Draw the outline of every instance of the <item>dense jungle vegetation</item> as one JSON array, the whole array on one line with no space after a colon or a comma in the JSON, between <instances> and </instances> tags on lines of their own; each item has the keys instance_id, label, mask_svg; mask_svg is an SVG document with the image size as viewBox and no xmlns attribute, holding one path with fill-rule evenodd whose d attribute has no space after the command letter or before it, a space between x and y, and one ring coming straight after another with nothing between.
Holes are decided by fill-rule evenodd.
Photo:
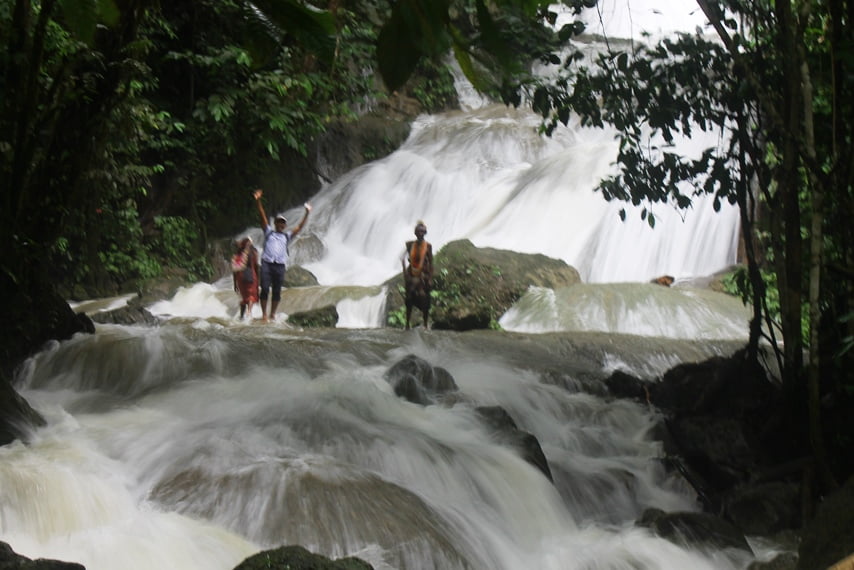
<instances>
[{"instance_id":1,"label":"dense jungle vegetation","mask_svg":"<svg viewBox=\"0 0 854 570\"><path fill-rule=\"evenodd\" d=\"M854 2L846 0L767 1L763 0L696 0L712 25L709 30L652 43L614 43L592 63L565 43L586 31L576 22L552 32L550 4L533 0L406 0L369 2L274 0L243 2L236 0L1 0L0 5L0 175L2 186L0 288L7 331L2 356L4 374L44 340L69 334L67 297L132 289L168 267L183 270L191 280L212 276L205 252L210 239L244 228L253 218L247 190L263 185L281 206L296 204L313 191L295 171L312 172L311 147L328 127L374 111L397 89L418 97L425 111L443 109L453 96L444 60L451 53L474 85L510 105L529 105L543 116L544 136L576 114L589 126L613 125L620 135L619 174L599 186L604 198L691 207L692 197L703 192L741 206L746 266L732 281L754 310L750 358L764 335L776 348L794 419L808 425L812 450L825 489L854 471L850 426L825 421L828 416L849 418L854 398L854 345L852 209L854 103L849 95L854 81ZM692 160L675 155L669 145L675 135L698 129L721 129L721 145ZM549 82L529 73L534 60L560 71ZM595 9L596 0L563 1L570 10Z\"/></svg>"}]
</instances>

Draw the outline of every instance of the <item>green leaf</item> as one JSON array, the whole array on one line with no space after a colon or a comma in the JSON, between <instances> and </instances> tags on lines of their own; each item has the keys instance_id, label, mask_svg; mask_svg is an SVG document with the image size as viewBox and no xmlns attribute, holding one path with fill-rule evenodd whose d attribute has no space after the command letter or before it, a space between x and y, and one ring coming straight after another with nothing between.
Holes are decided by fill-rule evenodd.
<instances>
[{"instance_id":1,"label":"green leaf","mask_svg":"<svg viewBox=\"0 0 854 570\"><path fill-rule=\"evenodd\" d=\"M94 35L96 26L98 22L98 5L96 0L65 0L61 2L62 18L67 28L76 38L90 46L94 44Z\"/></svg>"},{"instance_id":2,"label":"green leaf","mask_svg":"<svg viewBox=\"0 0 854 570\"><path fill-rule=\"evenodd\" d=\"M98 12L101 23L102 22L108 26L112 27L118 24L121 16L120 11L114 0L98 0Z\"/></svg>"},{"instance_id":3,"label":"green leaf","mask_svg":"<svg viewBox=\"0 0 854 570\"><path fill-rule=\"evenodd\" d=\"M551 104L547 90L541 86L535 90L532 105L532 110L540 114L545 118L549 115L551 108Z\"/></svg>"},{"instance_id":4,"label":"green leaf","mask_svg":"<svg viewBox=\"0 0 854 570\"><path fill-rule=\"evenodd\" d=\"M323 62L329 66L333 62L335 53L335 23L331 13L296 0L257 0L247 3L249 20L261 26L258 30L266 30L268 37L280 40L276 36L278 32L291 36L300 44L312 51ZM256 47L266 44L262 37L256 41Z\"/></svg>"},{"instance_id":5,"label":"green leaf","mask_svg":"<svg viewBox=\"0 0 854 570\"><path fill-rule=\"evenodd\" d=\"M377 42L377 57L379 70L388 90L393 91L399 88L408 80L421 58L438 56L446 53L451 44L448 32L449 22L447 0L400 0L392 6L392 14L380 31Z\"/></svg>"},{"instance_id":6,"label":"green leaf","mask_svg":"<svg viewBox=\"0 0 854 570\"><path fill-rule=\"evenodd\" d=\"M461 44L454 42L453 49L456 59L459 64L461 69L466 77L471 83L474 88L481 92L485 92L489 90L491 86L490 80L474 66L469 53L465 49Z\"/></svg>"},{"instance_id":7,"label":"green leaf","mask_svg":"<svg viewBox=\"0 0 854 570\"><path fill-rule=\"evenodd\" d=\"M483 44L487 51L494 55L504 68L513 63L514 59L508 49L508 45L502 36L492 16L482 0L477 0L476 2L478 23Z\"/></svg>"}]
</instances>

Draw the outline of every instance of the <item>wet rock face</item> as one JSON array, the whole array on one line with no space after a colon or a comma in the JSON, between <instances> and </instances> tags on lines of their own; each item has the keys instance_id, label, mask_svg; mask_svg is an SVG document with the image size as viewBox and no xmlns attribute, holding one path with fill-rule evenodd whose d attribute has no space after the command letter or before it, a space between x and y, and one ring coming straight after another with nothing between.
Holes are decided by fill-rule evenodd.
<instances>
[{"instance_id":1,"label":"wet rock face","mask_svg":"<svg viewBox=\"0 0 854 570\"><path fill-rule=\"evenodd\" d=\"M505 409L499 406L481 406L475 409L489 426L495 430L494 437L501 443L505 443L516 449L525 460L539 469L549 480L553 482L553 477L546 457L538 440L533 434L519 429L516 423Z\"/></svg>"},{"instance_id":2,"label":"wet rock face","mask_svg":"<svg viewBox=\"0 0 854 570\"><path fill-rule=\"evenodd\" d=\"M12 383L17 367L26 359L50 341L67 339L78 333L94 333L94 325L88 317L74 312L65 300L47 287L37 284L31 289L23 290L5 275L0 280L0 295L6 302L0 304L0 322L4 323L0 337L0 446L18 439L26 441L28 432L45 424L44 419L14 390Z\"/></svg>"},{"instance_id":3,"label":"wet rock face","mask_svg":"<svg viewBox=\"0 0 854 570\"><path fill-rule=\"evenodd\" d=\"M0 381L0 445L5 445L19 439L26 442L31 430L46 425L44 418L30 406L26 400L22 397L5 381Z\"/></svg>"},{"instance_id":4,"label":"wet rock face","mask_svg":"<svg viewBox=\"0 0 854 570\"><path fill-rule=\"evenodd\" d=\"M740 530L731 523L711 514L690 512L672 513L666 513L657 509L647 509L637 525L649 528L656 534L677 544L703 546L711 546L717 548L734 548L752 552L746 539Z\"/></svg>"},{"instance_id":5,"label":"wet rock face","mask_svg":"<svg viewBox=\"0 0 854 570\"><path fill-rule=\"evenodd\" d=\"M767 379L764 372L746 360L742 350L728 358L714 357L701 362L679 365L669 370L656 382L643 381L623 373L615 373L604 382L613 396L633 399L655 407L664 414L663 428L657 437L663 442L668 466L678 471L695 489L706 513L716 516L745 535L773 536L782 531L792 531L801 528L801 485L806 449L794 444L791 422L780 424L782 402L779 389ZM655 519L647 525L663 536L695 534L710 521L682 516L673 519ZM719 521L713 521L715 527L707 530L713 534L724 530Z\"/></svg>"},{"instance_id":6,"label":"wet rock face","mask_svg":"<svg viewBox=\"0 0 854 570\"><path fill-rule=\"evenodd\" d=\"M428 362L414 355L408 355L391 367L385 374L386 380L393 386L395 394L411 402L423 405L436 404L442 396L458 390L456 383L451 374L446 370L440 367L435 367Z\"/></svg>"}]
</instances>

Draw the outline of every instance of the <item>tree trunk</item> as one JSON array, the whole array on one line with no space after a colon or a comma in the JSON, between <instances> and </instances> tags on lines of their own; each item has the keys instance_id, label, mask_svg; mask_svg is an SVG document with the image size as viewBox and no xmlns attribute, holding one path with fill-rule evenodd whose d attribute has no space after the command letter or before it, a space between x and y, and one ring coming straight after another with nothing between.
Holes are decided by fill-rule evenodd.
<instances>
[{"instance_id":1,"label":"tree trunk","mask_svg":"<svg viewBox=\"0 0 854 570\"><path fill-rule=\"evenodd\" d=\"M748 269L748 276L752 292L752 305L753 315L749 324L749 336L747 350L747 359L752 362L758 362L758 348L761 335L761 329L763 313L763 300L766 294L765 284L762 278L757 260L754 236L754 223L755 212L752 199L750 181L741 176L739 183L739 188L737 195L741 225L743 249ZM749 131L746 127L748 121L744 115L739 115L739 125L745 125L737 131L740 138L740 146L744 149L753 147L747 139ZM749 170L745 163L746 157L742 153L741 158L741 172L746 174Z\"/></svg>"},{"instance_id":2,"label":"tree trunk","mask_svg":"<svg viewBox=\"0 0 854 570\"><path fill-rule=\"evenodd\" d=\"M799 399L796 394L803 365L803 343L801 327L801 316L803 297L801 279L802 263L801 216L798 192L799 188L799 151L796 140L801 132L802 107L801 100L800 73L794 35L795 25L790 5L785 1L775 4L780 27L779 40L783 56L785 81L781 117L785 121L779 134L782 140L781 150L781 163L777 180L783 213L784 256L780 263L778 277L781 311L781 321L784 343L785 368L783 375L788 394L795 402Z\"/></svg>"},{"instance_id":3,"label":"tree trunk","mask_svg":"<svg viewBox=\"0 0 854 570\"><path fill-rule=\"evenodd\" d=\"M810 429L810 438L812 447L815 454L821 480L826 489L835 489L838 485L829 467L823 435L821 416L820 356L821 352L820 326L821 316L820 296L823 261L823 242L824 196L820 180L812 169L807 169L810 173L811 201L809 294L809 312L810 334L808 381ZM813 125L812 89L809 69L804 57L801 65L804 96L804 124L806 151L811 163L816 164L816 154Z\"/></svg>"}]
</instances>

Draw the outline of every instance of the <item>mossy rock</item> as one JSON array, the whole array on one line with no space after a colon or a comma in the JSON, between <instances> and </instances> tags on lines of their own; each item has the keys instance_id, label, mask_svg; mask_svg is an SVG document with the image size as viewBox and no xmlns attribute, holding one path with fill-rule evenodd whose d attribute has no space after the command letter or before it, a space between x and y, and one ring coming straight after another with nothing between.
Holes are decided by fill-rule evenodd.
<instances>
[{"instance_id":1,"label":"mossy rock","mask_svg":"<svg viewBox=\"0 0 854 570\"><path fill-rule=\"evenodd\" d=\"M285 287L305 287L318 285L317 278L309 271L299 266L293 266L288 268L285 275L284 284Z\"/></svg>"},{"instance_id":2,"label":"mossy rock","mask_svg":"<svg viewBox=\"0 0 854 570\"><path fill-rule=\"evenodd\" d=\"M288 322L293 325L303 328L334 328L338 321L339 316L336 307L333 305L312 310L295 313L288 316Z\"/></svg>"},{"instance_id":3,"label":"mossy rock","mask_svg":"<svg viewBox=\"0 0 854 570\"><path fill-rule=\"evenodd\" d=\"M492 248L477 248L468 240L458 240L446 244L434 257L434 289L432 295L431 322L434 329L466 330L494 328L502 315L532 286L555 288L576 284L581 280L578 271L563 261L538 254L528 254ZM390 314L403 306L402 275L386 282L389 292L387 307Z\"/></svg>"}]
</instances>

